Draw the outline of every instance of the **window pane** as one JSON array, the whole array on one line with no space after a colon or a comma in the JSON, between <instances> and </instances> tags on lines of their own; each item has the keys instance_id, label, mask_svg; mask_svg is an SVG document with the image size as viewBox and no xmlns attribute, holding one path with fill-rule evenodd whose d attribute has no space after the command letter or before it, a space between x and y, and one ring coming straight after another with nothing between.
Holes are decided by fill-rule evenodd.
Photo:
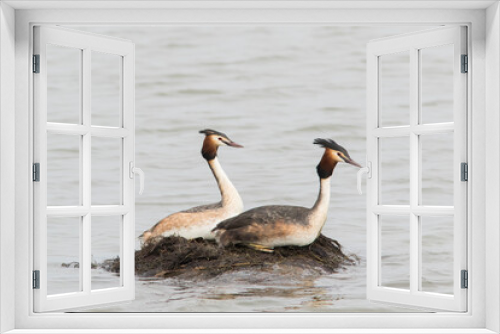
<instances>
[{"instance_id":1,"label":"window pane","mask_svg":"<svg viewBox=\"0 0 500 334\"><path fill-rule=\"evenodd\" d=\"M454 46L452 44L442 46L424 49L420 50L421 64L421 103L422 123L453 122L453 91L454 83L453 79L454 53Z\"/></svg>"},{"instance_id":2,"label":"window pane","mask_svg":"<svg viewBox=\"0 0 500 334\"><path fill-rule=\"evenodd\" d=\"M122 173L121 169L122 163L122 138L92 137L92 205L116 205L122 203L122 196L121 187Z\"/></svg>"},{"instance_id":3,"label":"window pane","mask_svg":"<svg viewBox=\"0 0 500 334\"><path fill-rule=\"evenodd\" d=\"M51 122L80 124L81 102L80 96L81 84L80 74L81 70L81 50L53 45L47 44L47 120Z\"/></svg>"},{"instance_id":4,"label":"window pane","mask_svg":"<svg viewBox=\"0 0 500 334\"><path fill-rule=\"evenodd\" d=\"M108 54L97 52L92 52L92 125L121 127L121 79L122 57L117 55Z\"/></svg>"},{"instance_id":5,"label":"window pane","mask_svg":"<svg viewBox=\"0 0 500 334\"><path fill-rule=\"evenodd\" d=\"M409 278L410 274L410 223L409 216L405 215L399 216L393 216L385 215L379 216L380 236L380 260L381 266L380 285L386 287L391 287L405 289L410 289L410 282Z\"/></svg>"},{"instance_id":6,"label":"window pane","mask_svg":"<svg viewBox=\"0 0 500 334\"><path fill-rule=\"evenodd\" d=\"M410 120L409 89L410 82L409 78L410 70L410 60L409 51L379 56L379 96L380 116L379 124L381 127L394 126L409 125Z\"/></svg>"},{"instance_id":7,"label":"window pane","mask_svg":"<svg viewBox=\"0 0 500 334\"><path fill-rule=\"evenodd\" d=\"M380 198L379 204L386 205L409 205L409 189L410 185L409 176L410 171L409 160L409 137L395 137L393 138L379 138L379 148Z\"/></svg>"},{"instance_id":8,"label":"window pane","mask_svg":"<svg viewBox=\"0 0 500 334\"><path fill-rule=\"evenodd\" d=\"M47 222L47 275L48 279L47 284L48 294L55 294L81 291L80 280L80 217L69 217L60 218L48 217Z\"/></svg>"},{"instance_id":9,"label":"window pane","mask_svg":"<svg viewBox=\"0 0 500 334\"><path fill-rule=\"evenodd\" d=\"M81 136L71 135L64 135L47 133L47 205L52 206L75 205L80 205L80 146Z\"/></svg>"},{"instance_id":10,"label":"window pane","mask_svg":"<svg viewBox=\"0 0 500 334\"><path fill-rule=\"evenodd\" d=\"M92 258L92 281L91 286L92 290L121 286L120 277L120 273L112 274L102 267L110 266L112 259L121 258L121 236L122 216L108 216L104 217L92 216L91 246Z\"/></svg>"},{"instance_id":11,"label":"window pane","mask_svg":"<svg viewBox=\"0 0 500 334\"><path fill-rule=\"evenodd\" d=\"M453 206L454 195L453 172L453 133L444 133L446 134L424 135L420 136L422 171L422 196L421 205L436 205Z\"/></svg>"},{"instance_id":12,"label":"window pane","mask_svg":"<svg viewBox=\"0 0 500 334\"><path fill-rule=\"evenodd\" d=\"M454 234L454 224L453 217L420 217L421 231L421 291L451 294L453 294L453 268L454 258L453 254Z\"/></svg>"}]
</instances>

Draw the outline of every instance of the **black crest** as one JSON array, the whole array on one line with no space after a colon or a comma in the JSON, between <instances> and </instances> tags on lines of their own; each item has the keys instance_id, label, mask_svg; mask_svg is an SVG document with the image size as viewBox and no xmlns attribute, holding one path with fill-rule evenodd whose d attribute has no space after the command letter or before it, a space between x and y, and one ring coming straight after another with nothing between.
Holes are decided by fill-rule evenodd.
<instances>
[{"instance_id":1,"label":"black crest","mask_svg":"<svg viewBox=\"0 0 500 334\"><path fill-rule=\"evenodd\" d=\"M214 135L221 136L227 138L229 137L225 134L221 132L216 131L211 129L203 129L205 130L200 130L199 133L202 133L208 136L209 135Z\"/></svg>"},{"instance_id":2,"label":"black crest","mask_svg":"<svg viewBox=\"0 0 500 334\"><path fill-rule=\"evenodd\" d=\"M325 148L327 148L338 151L344 153L349 159L350 157L346 149L338 144L332 139L328 139L316 138L313 143L321 146Z\"/></svg>"}]
</instances>

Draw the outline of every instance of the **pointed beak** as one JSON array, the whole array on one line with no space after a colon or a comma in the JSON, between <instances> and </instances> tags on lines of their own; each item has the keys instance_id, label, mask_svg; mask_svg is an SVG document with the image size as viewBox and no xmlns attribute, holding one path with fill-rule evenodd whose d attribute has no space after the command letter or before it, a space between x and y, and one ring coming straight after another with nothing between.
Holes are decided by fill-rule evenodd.
<instances>
[{"instance_id":1,"label":"pointed beak","mask_svg":"<svg viewBox=\"0 0 500 334\"><path fill-rule=\"evenodd\" d=\"M362 166L356 162L351 159L352 160L346 160L345 162L349 164L353 165L359 168L362 168Z\"/></svg>"},{"instance_id":2,"label":"pointed beak","mask_svg":"<svg viewBox=\"0 0 500 334\"><path fill-rule=\"evenodd\" d=\"M230 140L224 142L229 146L235 147L238 148L243 148L243 146L234 142Z\"/></svg>"}]
</instances>

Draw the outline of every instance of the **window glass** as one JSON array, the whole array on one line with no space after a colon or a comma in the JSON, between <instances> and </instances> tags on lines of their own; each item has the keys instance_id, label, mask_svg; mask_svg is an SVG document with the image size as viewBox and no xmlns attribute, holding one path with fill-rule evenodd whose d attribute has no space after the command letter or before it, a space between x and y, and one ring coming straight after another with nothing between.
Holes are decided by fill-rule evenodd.
<instances>
[{"instance_id":1,"label":"window glass","mask_svg":"<svg viewBox=\"0 0 500 334\"><path fill-rule=\"evenodd\" d=\"M422 123L430 123L453 122L453 101L454 75L453 71L454 61L454 45L450 44L437 47L427 48L420 50L421 75L421 115Z\"/></svg>"},{"instance_id":2,"label":"window glass","mask_svg":"<svg viewBox=\"0 0 500 334\"><path fill-rule=\"evenodd\" d=\"M122 216L92 216L91 250L92 258L92 275L91 290L115 287L121 286L120 277L121 240L122 230ZM113 275L108 274L110 271L116 273Z\"/></svg>"},{"instance_id":3,"label":"window glass","mask_svg":"<svg viewBox=\"0 0 500 334\"><path fill-rule=\"evenodd\" d=\"M431 217L425 216L420 218L421 244L421 291L449 294L453 294L453 267L454 259L453 255L454 233L454 227L453 216L437 217Z\"/></svg>"},{"instance_id":4,"label":"window glass","mask_svg":"<svg viewBox=\"0 0 500 334\"><path fill-rule=\"evenodd\" d=\"M47 133L47 206L80 205L80 150L81 136L71 135L66 135Z\"/></svg>"},{"instance_id":5,"label":"window glass","mask_svg":"<svg viewBox=\"0 0 500 334\"><path fill-rule=\"evenodd\" d=\"M92 106L92 125L117 127L121 127L121 107L122 103L121 98L121 76L122 56L97 52L91 52L92 72Z\"/></svg>"},{"instance_id":6,"label":"window glass","mask_svg":"<svg viewBox=\"0 0 500 334\"><path fill-rule=\"evenodd\" d=\"M80 124L81 106L81 97L80 93L81 81L81 55L82 51L80 49L70 48L48 44L46 56L47 58L47 121L51 122Z\"/></svg>"},{"instance_id":7,"label":"window glass","mask_svg":"<svg viewBox=\"0 0 500 334\"><path fill-rule=\"evenodd\" d=\"M410 121L410 90L409 86L410 82L410 60L409 51L385 55L379 56L379 69L380 73L379 80L379 126L383 127L409 125Z\"/></svg>"},{"instance_id":8,"label":"window glass","mask_svg":"<svg viewBox=\"0 0 500 334\"><path fill-rule=\"evenodd\" d=\"M379 166L380 180L379 189L380 193L379 204L386 205L409 205L410 183L410 164L409 160L410 156L409 137L389 137L389 138L379 138Z\"/></svg>"},{"instance_id":9,"label":"window glass","mask_svg":"<svg viewBox=\"0 0 500 334\"><path fill-rule=\"evenodd\" d=\"M421 151L420 149L421 159L421 185L422 189L421 196L421 205L453 206L454 194L454 158L453 154L454 144L454 133L445 133L443 134L421 135L420 138Z\"/></svg>"},{"instance_id":10,"label":"window glass","mask_svg":"<svg viewBox=\"0 0 500 334\"><path fill-rule=\"evenodd\" d=\"M81 273L80 264L80 253L81 247L80 240L80 234L81 228L80 217L47 217L47 243L48 247L47 252L47 290L48 294L57 294L81 291L80 277Z\"/></svg>"},{"instance_id":11,"label":"window glass","mask_svg":"<svg viewBox=\"0 0 500 334\"><path fill-rule=\"evenodd\" d=\"M94 136L92 139L92 205L116 205L122 203L122 142L122 138L116 138L98 137Z\"/></svg>"},{"instance_id":12,"label":"window glass","mask_svg":"<svg viewBox=\"0 0 500 334\"><path fill-rule=\"evenodd\" d=\"M379 215L380 239L380 268L381 272L380 279L380 286L406 289L410 289L410 221L408 215L403 216Z\"/></svg>"}]
</instances>

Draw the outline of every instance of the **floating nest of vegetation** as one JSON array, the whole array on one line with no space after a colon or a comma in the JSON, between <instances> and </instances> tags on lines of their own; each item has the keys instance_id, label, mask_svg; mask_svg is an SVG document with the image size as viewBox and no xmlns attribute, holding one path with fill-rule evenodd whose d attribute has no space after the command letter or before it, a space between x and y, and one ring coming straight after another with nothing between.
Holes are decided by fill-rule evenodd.
<instances>
[{"instance_id":1,"label":"floating nest of vegetation","mask_svg":"<svg viewBox=\"0 0 500 334\"><path fill-rule=\"evenodd\" d=\"M311 244L304 247L284 247L276 248L273 253L266 253L258 251L239 245L226 248L219 247L215 242L205 240L201 238L188 240L181 237L165 237L145 245L135 252L135 269L136 275L144 277L156 277L160 278L175 277L188 279L209 278L232 271L248 269L254 270L294 272L307 270L316 273L331 274L348 265L355 265L358 261L357 256L345 254L337 241L321 235ZM120 262L117 258L106 261L102 268L112 272L120 272Z\"/></svg>"}]
</instances>

